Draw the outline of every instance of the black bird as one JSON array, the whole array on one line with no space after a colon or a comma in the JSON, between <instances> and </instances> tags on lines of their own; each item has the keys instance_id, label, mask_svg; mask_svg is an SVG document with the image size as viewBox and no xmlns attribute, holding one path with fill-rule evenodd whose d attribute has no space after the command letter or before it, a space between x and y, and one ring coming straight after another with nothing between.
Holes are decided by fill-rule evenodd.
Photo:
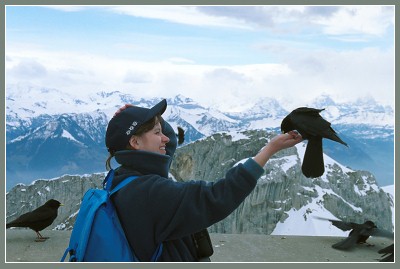
<instances>
[{"instance_id":1,"label":"black bird","mask_svg":"<svg viewBox=\"0 0 400 269\"><path fill-rule=\"evenodd\" d=\"M56 218L58 214L58 208L63 205L59 201L52 199L50 199L43 205L39 207L34 210L21 215L16 219L6 224L6 228L15 227L26 227L31 229L36 232L37 237L35 241L37 242L46 240L49 237L43 237L39 232L51 225Z\"/></svg>"},{"instance_id":2,"label":"black bird","mask_svg":"<svg viewBox=\"0 0 400 269\"><path fill-rule=\"evenodd\" d=\"M394 262L394 243L384 248L379 250L378 253L380 254L384 254L381 257L380 262Z\"/></svg>"},{"instance_id":3,"label":"black bird","mask_svg":"<svg viewBox=\"0 0 400 269\"><path fill-rule=\"evenodd\" d=\"M178 131L177 138L178 136L178 145L181 145L184 141L184 131L181 127L177 127Z\"/></svg>"},{"instance_id":4,"label":"black bird","mask_svg":"<svg viewBox=\"0 0 400 269\"><path fill-rule=\"evenodd\" d=\"M332 245L333 248L337 249L346 250L351 248L357 244L366 244L370 245L366 241L370 236L383 237L393 239L395 235L391 232L378 228L372 221L368 220L361 224L356 223L352 222L347 222L339 220L326 219L319 217L315 217L315 218L329 221L335 226L340 229L344 231L350 231L350 232L347 238L339 242Z\"/></svg>"},{"instance_id":5,"label":"black bird","mask_svg":"<svg viewBox=\"0 0 400 269\"><path fill-rule=\"evenodd\" d=\"M281 131L284 133L294 130L298 131L301 135L303 139L308 140L308 142L303 160L302 171L305 176L309 178L313 178L321 176L324 172L323 148L322 139L325 138L335 141L344 145L349 146L344 141L340 139L335 131L331 127L331 123L321 117L319 113L325 109L318 109L305 107L301 107L294 110L284 118L281 124Z\"/></svg>"}]
</instances>

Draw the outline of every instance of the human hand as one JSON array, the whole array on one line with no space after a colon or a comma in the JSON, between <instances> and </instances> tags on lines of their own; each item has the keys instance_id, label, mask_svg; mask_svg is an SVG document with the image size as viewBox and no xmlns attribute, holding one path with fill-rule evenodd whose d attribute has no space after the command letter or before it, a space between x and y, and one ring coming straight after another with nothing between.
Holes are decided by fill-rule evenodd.
<instances>
[{"instance_id":1,"label":"human hand","mask_svg":"<svg viewBox=\"0 0 400 269\"><path fill-rule=\"evenodd\" d=\"M129 107L130 107L134 106L130 104L125 104L124 106L120 108L114 113L114 117L124 110Z\"/></svg>"},{"instance_id":2,"label":"human hand","mask_svg":"<svg viewBox=\"0 0 400 269\"><path fill-rule=\"evenodd\" d=\"M301 135L295 131L290 131L284 134L280 134L271 139L271 141L255 156L252 158L262 167L263 167L272 155L283 149L291 147L302 141L303 139Z\"/></svg>"},{"instance_id":3,"label":"human hand","mask_svg":"<svg viewBox=\"0 0 400 269\"><path fill-rule=\"evenodd\" d=\"M303 140L302 136L297 132L295 131L290 131L284 134L280 134L272 138L270 142L268 144L271 148L274 153L275 153L283 149L285 149L291 147L295 145Z\"/></svg>"}]
</instances>

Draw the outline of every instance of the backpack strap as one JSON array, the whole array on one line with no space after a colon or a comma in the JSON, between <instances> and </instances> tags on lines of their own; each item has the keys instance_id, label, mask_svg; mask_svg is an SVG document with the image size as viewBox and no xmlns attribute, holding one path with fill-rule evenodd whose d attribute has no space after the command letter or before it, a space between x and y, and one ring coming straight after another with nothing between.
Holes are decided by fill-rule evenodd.
<instances>
[{"instance_id":1,"label":"backpack strap","mask_svg":"<svg viewBox=\"0 0 400 269\"><path fill-rule=\"evenodd\" d=\"M121 182L114 188L109 192L110 194L111 195L115 193L128 184L137 178L139 176L133 176L129 177L125 179ZM110 183L109 185L111 185Z\"/></svg>"},{"instance_id":2,"label":"backpack strap","mask_svg":"<svg viewBox=\"0 0 400 269\"><path fill-rule=\"evenodd\" d=\"M151 262L157 262L163 251L163 245L161 242L160 244L157 248L155 252L151 258Z\"/></svg>"},{"instance_id":3,"label":"backpack strap","mask_svg":"<svg viewBox=\"0 0 400 269\"><path fill-rule=\"evenodd\" d=\"M111 190L112 183L114 178L115 171L112 169L111 169L103 181L102 186L103 184L103 189L105 189L111 195L115 193L119 190L125 186L133 180L137 178L139 176L132 176L125 179L114 188Z\"/></svg>"}]
</instances>

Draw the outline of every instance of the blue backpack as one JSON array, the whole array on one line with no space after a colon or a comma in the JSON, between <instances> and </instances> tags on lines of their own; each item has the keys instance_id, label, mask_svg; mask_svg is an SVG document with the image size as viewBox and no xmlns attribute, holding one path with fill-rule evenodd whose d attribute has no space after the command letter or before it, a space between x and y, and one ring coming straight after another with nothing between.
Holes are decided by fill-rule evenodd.
<instances>
[{"instance_id":1,"label":"blue backpack","mask_svg":"<svg viewBox=\"0 0 400 269\"><path fill-rule=\"evenodd\" d=\"M70 255L69 262L140 262L130 247L118 218L116 210L111 200L111 196L136 178L135 176L127 178L116 186L113 190L110 190L114 176L114 170L110 170L103 182L103 189L89 189L84 196L80 208L70 239L69 244L61 260L62 263L68 254ZM151 259L152 262L157 261L162 252L162 244L160 244Z\"/></svg>"}]
</instances>

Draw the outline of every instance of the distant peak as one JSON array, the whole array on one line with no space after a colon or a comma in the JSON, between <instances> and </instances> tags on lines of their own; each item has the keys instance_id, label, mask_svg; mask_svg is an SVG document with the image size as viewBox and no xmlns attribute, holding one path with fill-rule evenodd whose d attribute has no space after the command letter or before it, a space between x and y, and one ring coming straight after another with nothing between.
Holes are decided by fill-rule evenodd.
<instances>
[{"instance_id":1,"label":"distant peak","mask_svg":"<svg viewBox=\"0 0 400 269\"><path fill-rule=\"evenodd\" d=\"M192 103L194 102L193 99L187 97L181 94L176 95L172 100L172 103L177 104L183 104Z\"/></svg>"},{"instance_id":2,"label":"distant peak","mask_svg":"<svg viewBox=\"0 0 400 269\"><path fill-rule=\"evenodd\" d=\"M315 98L313 102L314 106L316 106L320 108L327 106L335 106L336 104L332 97L327 94L323 94Z\"/></svg>"}]
</instances>

